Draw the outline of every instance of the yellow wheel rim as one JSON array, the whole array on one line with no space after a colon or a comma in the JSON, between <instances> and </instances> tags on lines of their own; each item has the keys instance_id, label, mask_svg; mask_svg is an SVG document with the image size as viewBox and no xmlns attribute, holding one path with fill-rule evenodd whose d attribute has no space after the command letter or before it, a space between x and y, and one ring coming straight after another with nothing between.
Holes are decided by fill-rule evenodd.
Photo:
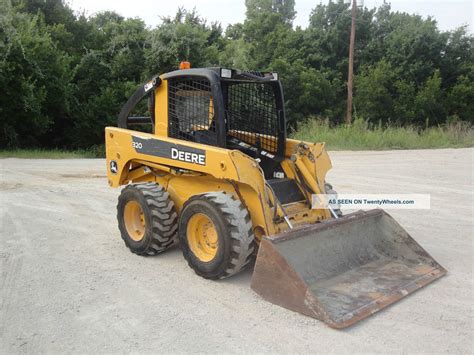
<instances>
[{"instance_id":1,"label":"yellow wheel rim","mask_svg":"<svg viewBox=\"0 0 474 355\"><path fill-rule=\"evenodd\" d=\"M190 248L193 253L200 261L207 262L211 261L216 256L218 248L218 234L214 224L209 217L201 213L197 213L190 218L187 227L187 240Z\"/></svg>"},{"instance_id":2,"label":"yellow wheel rim","mask_svg":"<svg viewBox=\"0 0 474 355\"><path fill-rule=\"evenodd\" d=\"M127 232L131 238L135 241L139 241L143 239L145 232L146 223L143 211L139 203L132 200L127 202L124 208L124 221Z\"/></svg>"}]
</instances>

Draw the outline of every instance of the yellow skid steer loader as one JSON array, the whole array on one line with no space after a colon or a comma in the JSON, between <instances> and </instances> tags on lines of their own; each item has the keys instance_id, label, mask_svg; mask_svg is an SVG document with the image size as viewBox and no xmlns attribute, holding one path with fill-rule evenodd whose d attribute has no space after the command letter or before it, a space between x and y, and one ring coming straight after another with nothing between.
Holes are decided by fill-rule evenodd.
<instances>
[{"instance_id":1,"label":"yellow skid steer loader","mask_svg":"<svg viewBox=\"0 0 474 355\"><path fill-rule=\"evenodd\" d=\"M333 208L312 209L312 197L335 193L325 178L331 164L324 143L301 142L287 138L283 91L277 74L220 68L191 68L184 62L183 69L157 76L138 88L119 113L118 127L106 127L106 152L108 181L113 188L125 185L118 200L117 212L120 234L129 250L139 255L156 255L178 242L189 265L198 275L210 279L223 279L243 270L257 253L251 288L264 298L276 304L321 320L335 328L344 328L370 315L444 275L446 271L383 210L362 211L342 216L341 211ZM148 107L139 111L140 104L148 102Z\"/></svg>"}]
</instances>

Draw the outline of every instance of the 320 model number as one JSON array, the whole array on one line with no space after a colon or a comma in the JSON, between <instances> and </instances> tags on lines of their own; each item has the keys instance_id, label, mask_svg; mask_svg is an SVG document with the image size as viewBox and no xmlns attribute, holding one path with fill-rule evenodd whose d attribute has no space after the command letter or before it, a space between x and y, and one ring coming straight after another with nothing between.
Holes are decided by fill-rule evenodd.
<instances>
[{"instance_id":1,"label":"320 model number","mask_svg":"<svg viewBox=\"0 0 474 355\"><path fill-rule=\"evenodd\" d=\"M202 165L206 166L206 150L190 148L177 144L151 139L145 139L137 137L133 137L132 143L132 147L137 153L151 155L168 159L171 159L188 163Z\"/></svg>"},{"instance_id":2,"label":"320 model number","mask_svg":"<svg viewBox=\"0 0 474 355\"><path fill-rule=\"evenodd\" d=\"M137 142L133 141L132 143L132 147L136 149L141 149L143 148L143 144L141 142Z\"/></svg>"}]
</instances>

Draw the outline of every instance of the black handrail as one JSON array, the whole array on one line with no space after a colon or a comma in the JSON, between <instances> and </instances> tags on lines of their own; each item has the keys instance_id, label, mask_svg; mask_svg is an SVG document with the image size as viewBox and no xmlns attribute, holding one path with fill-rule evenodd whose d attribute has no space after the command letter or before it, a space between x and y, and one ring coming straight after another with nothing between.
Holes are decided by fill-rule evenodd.
<instances>
[{"instance_id":1,"label":"black handrail","mask_svg":"<svg viewBox=\"0 0 474 355\"><path fill-rule=\"evenodd\" d=\"M129 124L137 124L150 123L154 126L154 92L155 88L161 86L161 80L157 74L148 81L136 89L134 93L128 100L122 109L118 116L118 127L123 128L128 128ZM150 110L152 116L148 118L146 122L142 122L144 117L128 117L134 108L145 96L150 94L152 91L152 97Z\"/></svg>"}]
</instances>

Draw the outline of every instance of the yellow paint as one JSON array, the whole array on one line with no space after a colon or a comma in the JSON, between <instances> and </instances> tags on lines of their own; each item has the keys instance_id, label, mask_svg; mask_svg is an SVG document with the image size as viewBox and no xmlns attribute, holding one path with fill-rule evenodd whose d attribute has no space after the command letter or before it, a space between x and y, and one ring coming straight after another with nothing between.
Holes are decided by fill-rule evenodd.
<instances>
[{"instance_id":1,"label":"yellow paint","mask_svg":"<svg viewBox=\"0 0 474 355\"><path fill-rule=\"evenodd\" d=\"M273 235L287 230L288 226L279 217L278 222L274 221L273 197L266 187L263 172L256 161L239 151L210 146L168 137L168 93L167 81L163 80L161 86L156 89L155 106L155 134L145 133L113 127L106 127L106 146L107 174L110 186L117 187L130 183L147 182L158 182L167 190L179 213L187 200L194 195L217 191L224 191L240 200L249 212L257 241L264 235ZM332 167L324 143L311 143L287 139L285 150L285 157L281 165L288 178L299 180L296 171L296 166L304 177L305 183L317 193L323 193L326 173ZM154 139L187 147L206 150L206 165L202 165L143 154L132 148L132 135L145 139ZM293 225L297 226L317 222L331 217L328 210L312 210L307 203L296 203L285 206L285 210ZM110 160L115 160L119 170L114 174L109 170ZM256 136L240 135L251 140ZM272 140L274 137L262 137L261 140ZM210 112L215 110L210 99ZM239 132L233 130L232 134L239 136ZM278 209L278 216L282 217L281 209ZM307 199L311 200L311 195L307 193Z\"/></svg>"},{"instance_id":2,"label":"yellow paint","mask_svg":"<svg viewBox=\"0 0 474 355\"><path fill-rule=\"evenodd\" d=\"M124 217L123 215L124 222L127 232L131 239L135 241L139 241L143 239L145 232L146 224L144 214L142 209L140 205L137 201L131 200L126 203L124 210Z\"/></svg>"},{"instance_id":3,"label":"yellow paint","mask_svg":"<svg viewBox=\"0 0 474 355\"><path fill-rule=\"evenodd\" d=\"M157 136L166 137L168 136L168 84L167 80L162 80L161 85L155 89L155 133Z\"/></svg>"},{"instance_id":4,"label":"yellow paint","mask_svg":"<svg viewBox=\"0 0 474 355\"><path fill-rule=\"evenodd\" d=\"M208 262L213 260L217 253L219 245L218 238L218 233L212 220L206 215L202 213L197 213L191 217L187 225L186 237L187 237L188 244L193 254L202 262Z\"/></svg>"},{"instance_id":5,"label":"yellow paint","mask_svg":"<svg viewBox=\"0 0 474 355\"><path fill-rule=\"evenodd\" d=\"M214 108L213 101L212 97L210 97L209 104L208 119L208 123L210 127L214 118Z\"/></svg>"}]
</instances>

